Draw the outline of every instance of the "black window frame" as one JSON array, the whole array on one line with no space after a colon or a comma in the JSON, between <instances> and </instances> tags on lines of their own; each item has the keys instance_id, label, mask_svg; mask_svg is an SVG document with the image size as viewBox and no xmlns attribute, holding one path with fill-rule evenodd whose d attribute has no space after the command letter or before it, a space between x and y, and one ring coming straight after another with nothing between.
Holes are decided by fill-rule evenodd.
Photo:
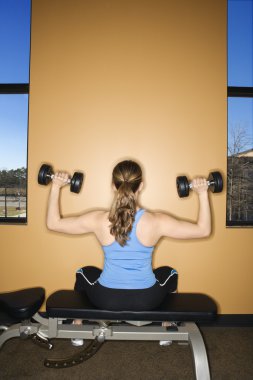
<instances>
[{"instance_id":1,"label":"black window frame","mask_svg":"<svg viewBox=\"0 0 253 380\"><path fill-rule=\"evenodd\" d=\"M253 101L253 87L243 86L227 86L227 99L232 98L251 98ZM229 199L228 188L227 186L226 197L227 197L226 206L226 227L253 227L253 221L231 220L229 220L228 215L228 203ZM229 183L229 158L232 159L233 157L239 160L241 156L237 157L239 155L229 156L227 152L227 183ZM229 9L228 4L229 0L227 0L227 20L228 20L229 13ZM228 71L228 49L227 51L227 73ZM229 119L228 116L228 105L227 108L227 120ZM228 29L227 31L227 43L228 41ZM227 125L227 131L229 131L229 125ZM228 146L228 140L227 142L227 148ZM228 26L228 22L227 21L227 26Z\"/></svg>"},{"instance_id":2,"label":"black window frame","mask_svg":"<svg viewBox=\"0 0 253 380\"><path fill-rule=\"evenodd\" d=\"M15 95L28 94L28 103L27 126L27 140L26 163L26 216L24 217L19 216L15 217L0 217L0 224L17 225L26 225L28 218L28 207L27 203L28 195L28 147L29 125L29 106L30 84L30 73L31 51L31 34L32 12L32 0L30 0L30 37L29 35L30 42L29 59L28 76L28 83L0 83L0 95Z\"/></svg>"}]
</instances>

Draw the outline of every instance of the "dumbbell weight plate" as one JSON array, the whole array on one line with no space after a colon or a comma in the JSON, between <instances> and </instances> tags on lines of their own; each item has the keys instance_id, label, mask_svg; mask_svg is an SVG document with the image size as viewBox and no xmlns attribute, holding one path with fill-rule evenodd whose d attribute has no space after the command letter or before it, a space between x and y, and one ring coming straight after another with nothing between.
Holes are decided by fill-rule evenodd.
<instances>
[{"instance_id":1,"label":"dumbbell weight plate","mask_svg":"<svg viewBox=\"0 0 253 380\"><path fill-rule=\"evenodd\" d=\"M220 172L211 172L208 178L208 181L211 182L209 187L212 192L214 193L218 193L222 191L223 189L223 180Z\"/></svg>"},{"instance_id":2,"label":"dumbbell weight plate","mask_svg":"<svg viewBox=\"0 0 253 380\"><path fill-rule=\"evenodd\" d=\"M51 180L51 175L53 174L51 165L43 164L40 169L38 175L38 183L42 185L48 185L48 184Z\"/></svg>"},{"instance_id":3,"label":"dumbbell weight plate","mask_svg":"<svg viewBox=\"0 0 253 380\"><path fill-rule=\"evenodd\" d=\"M76 171L71 179L70 186L70 191L75 193L79 193L81 189L83 181L83 173L77 172Z\"/></svg>"},{"instance_id":4,"label":"dumbbell weight plate","mask_svg":"<svg viewBox=\"0 0 253 380\"><path fill-rule=\"evenodd\" d=\"M187 197L189 194L189 184L188 180L186 176L178 176L176 180L177 189L179 197Z\"/></svg>"}]
</instances>

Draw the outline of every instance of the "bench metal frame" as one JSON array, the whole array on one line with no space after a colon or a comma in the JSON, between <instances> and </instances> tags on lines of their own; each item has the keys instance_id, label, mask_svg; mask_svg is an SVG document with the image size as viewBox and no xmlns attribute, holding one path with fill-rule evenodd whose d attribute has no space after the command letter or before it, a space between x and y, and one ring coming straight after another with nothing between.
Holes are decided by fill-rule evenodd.
<instances>
[{"instance_id":1,"label":"bench metal frame","mask_svg":"<svg viewBox=\"0 0 253 380\"><path fill-rule=\"evenodd\" d=\"M158 309L146 312L124 311L110 311L97 309L81 294L73 291L65 290L53 293L48 299L46 317L38 312L43 300L42 295L39 303L36 307L36 292L33 300L27 303L27 307L16 306L16 299L9 301L8 296L4 295L5 311L12 310L13 316L18 316L22 321L8 327L0 325L0 330L4 331L0 335L0 348L10 339L15 337L26 338L31 337L35 343L49 349L53 347L50 339L66 339L79 338L91 341L90 345L84 349L82 353L76 353L69 358L53 359L46 359L44 363L48 368L63 368L78 364L94 355L105 341L115 340L168 341L189 344L192 354L195 376L197 380L211 380L206 348L200 331L197 325L197 321L212 320L216 314L216 304L210 297L198 294L180 294L170 295ZM83 319L83 325L76 325L72 324L72 319ZM170 326L161 326L164 321L171 321ZM30 294L29 290L24 292L24 300Z\"/></svg>"},{"instance_id":2,"label":"bench metal frame","mask_svg":"<svg viewBox=\"0 0 253 380\"><path fill-rule=\"evenodd\" d=\"M82 325L74 325L71 323L64 323L67 319L59 318L43 318L37 312L32 318L38 322L25 321L11 326L0 335L0 347L8 340L15 337L27 338L34 336L40 340L40 344L52 349L48 340L55 338L60 339L80 338L88 340L98 339L101 342L107 340L129 340L156 341L165 340L175 342L188 343L191 348L196 380L210 380L210 374L207 355L204 342L200 331L195 322L183 322L170 328L157 325L157 323L148 322L150 325L139 326L143 321L135 323L131 321L124 323L117 321L99 321L87 322Z\"/></svg>"}]
</instances>

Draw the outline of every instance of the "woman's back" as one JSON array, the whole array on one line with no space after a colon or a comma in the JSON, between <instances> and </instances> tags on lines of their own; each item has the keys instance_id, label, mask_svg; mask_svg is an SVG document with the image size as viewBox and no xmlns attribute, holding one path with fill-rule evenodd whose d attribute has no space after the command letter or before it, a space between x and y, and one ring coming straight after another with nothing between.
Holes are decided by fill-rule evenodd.
<instances>
[{"instance_id":1,"label":"woman's back","mask_svg":"<svg viewBox=\"0 0 253 380\"><path fill-rule=\"evenodd\" d=\"M145 214L145 210L140 209L136 212L133 226L126 244L122 247L115 239L109 244L102 244L103 249L105 256L104 269L98 281L104 286L119 289L141 289L150 287L154 285L156 280L152 270L152 255L154 247L152 246L144 245L137 235L137 229L141 221ZM144 226L148 224L144 221Z\"/></svg>"},{"instance_id":2,"label":"woman's back","mask_svg":"<svg viewBox=\"0 0 253 380\"><path fill-rule=\"evenodd\" d=\"M144 212L138 220L136 227L136 234L137 238L142 245L148 247L155 246L159 239L158 234L155 228L155 221L156 219L155 214L147 211ZM101 245L104 246L110 245L116 241L114 236L110 233L109 211L97 211L97 218L96 229L95 233ZM137 209L137 213L143 209Z\"/></svg>"}]
</instances>

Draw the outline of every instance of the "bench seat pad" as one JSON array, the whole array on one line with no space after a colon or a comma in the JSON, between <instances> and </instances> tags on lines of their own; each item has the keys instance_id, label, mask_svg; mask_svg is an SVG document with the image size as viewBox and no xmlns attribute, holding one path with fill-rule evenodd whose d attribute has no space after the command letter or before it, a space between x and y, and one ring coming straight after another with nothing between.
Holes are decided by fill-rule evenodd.
<instances>
[{"instance_id":1,"label":"bench seat pad","mask_svg":"<svg viewBox=\"0 0 253 380\"><path fill-rule=\"evenodd\" d=\"M150 311L112 311L99 309L92 305L85 293L80 293L73 290L59 290L49 296L46 303L47 315L48 317L69 318L78 318L86 320L120 320L143 321L208 321L213 320L217 313L217 306L213 299L206 295L197 293L179 293L169 294L158 308Z\"/></svg>"},{"instance_id":2,"label":"bench seat pad","mask_svg":"<svg viewBox=\"0 0 253 380\"><path fill-rule=\"evenodd\" d=\"M18 320L22 320L29 319L39 310L43 303L45 298L45 292L44 288L40 287L35 287L33 288L29 288L16 291L8 292L4 293L0 293L0 311Z\"/></svg>"}]
</instances>

